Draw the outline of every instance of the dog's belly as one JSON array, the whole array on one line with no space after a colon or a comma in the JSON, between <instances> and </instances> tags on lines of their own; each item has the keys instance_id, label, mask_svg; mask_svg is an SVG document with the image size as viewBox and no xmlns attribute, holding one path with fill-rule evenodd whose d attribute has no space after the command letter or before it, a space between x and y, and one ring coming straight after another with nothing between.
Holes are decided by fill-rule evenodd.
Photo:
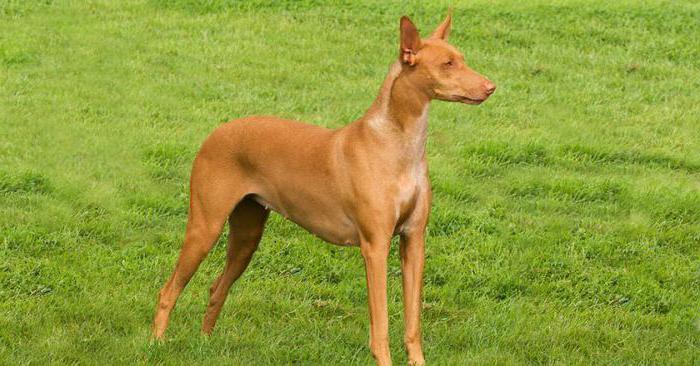
<instances>
[{"instance_id":1,"label":"dog's belly","mask_svg":"<svg viewBox=\"0 0 700 366\"><path fill-rule=\"evenodd\" d=\"M359 237L355 226L348 216L345 215L340 207L330 202L323 202L324 204L317 202L313 205L305 205L298 202L293 203L288 200L275 200L256 194L252 198L265 207L280 214L287 219L297 224L312 234L332 244L344 246L355 246L359 245Z\"/></svg>"}]
</instances>

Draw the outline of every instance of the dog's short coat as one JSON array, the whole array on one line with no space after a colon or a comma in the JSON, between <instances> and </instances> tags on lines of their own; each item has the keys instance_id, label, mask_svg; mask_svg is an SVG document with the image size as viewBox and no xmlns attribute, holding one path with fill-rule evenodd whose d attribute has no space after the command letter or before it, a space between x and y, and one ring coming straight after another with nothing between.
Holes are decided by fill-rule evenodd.
<instances>
[{"instance_id":1,"label":"dog's short coat","mask_svg":"<svg viewBox=\"0 0 700 366\"><path fill-rule=\"evenodd\" d=\"M392 65L375 101L361 118L342 128L334 130L275 117L255 116L232 121L217 128L204 142L194 162L191 175L189 215L183 247L173 274L160 291L153 327L154 337L162 338L176 300L218 238L227 219L230 231L226 266L210 288L211 297L202 327L203 333L211 332L232 284L245 270L260 241L269 211L274 210L330 243L359 246L366 265L370 322L370 349L379 365L390 365L386 287L388 254L391 237L399 235L404 298L405 326L405 344L410 364L424 365L421 341L420 318L425 233L431 201L431 192L425 151L429 104L432 99L478 104L488 98L495 90L494 84L468 67L462 55L446 41L452 24L449 14L428 39L421 40L416 28L406 16L400 19L400 58Z\"/></svg>"}]
</instances>

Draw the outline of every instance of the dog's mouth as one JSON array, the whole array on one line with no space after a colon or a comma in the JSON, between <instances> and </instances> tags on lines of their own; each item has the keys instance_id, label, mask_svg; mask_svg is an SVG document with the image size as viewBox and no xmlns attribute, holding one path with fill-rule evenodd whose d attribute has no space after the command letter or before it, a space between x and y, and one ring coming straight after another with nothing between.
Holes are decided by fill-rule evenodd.
<instances>
[{"instance_id":1,"label":"dog's mouth","mask_svg":"<svg viewBox=\"0 0 700 366\"><path fill-rule=\"evenodd\" d=\"M458 95L454 95L453 97L455 101L458 101L467 104L473 104L477 105L480 104L486 100L486 98L481 99L471 98L466 96Z\"/></svg>"}]
</instances>

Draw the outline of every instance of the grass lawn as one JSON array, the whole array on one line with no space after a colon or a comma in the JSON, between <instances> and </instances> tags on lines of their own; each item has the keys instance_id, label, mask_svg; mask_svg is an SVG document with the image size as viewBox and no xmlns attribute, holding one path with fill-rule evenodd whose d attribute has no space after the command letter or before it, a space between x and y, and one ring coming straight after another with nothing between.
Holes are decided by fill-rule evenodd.
<instances>
[{"instance_id":1,"label":"grass lawn","mask_svg":"<svg viewBox=\"0 0 700 366\"><path fill-rule=\"evenodd\" d=\"M398 49L398 18L409 14L425 36L439 23L451 3L455 9L452 43L462 50L471 66L498 84L496 95L479 107L435 102L431 109L428 149L434 198L428 237L423 319L426 360L432 365L495 364L700 364L700 4L693 1L459 1L419 2L253 1L41 1L1 0L0 9L0 364L298 364L353 365L370 363L364 265L358 249L329 246L274 214L250 268L233 288L212 338L199 335L210 283L224 266L223 237L178 301L164 344L148 340L156 293L172 270L185 231L189 166L203 138L220 123L250 114L273 114L330 127L340 127L360 116L371 102ZM404 364L401 291L397 246L392 246L389 280L390 335L394 363Z\"/></svg>"}]
</instances>

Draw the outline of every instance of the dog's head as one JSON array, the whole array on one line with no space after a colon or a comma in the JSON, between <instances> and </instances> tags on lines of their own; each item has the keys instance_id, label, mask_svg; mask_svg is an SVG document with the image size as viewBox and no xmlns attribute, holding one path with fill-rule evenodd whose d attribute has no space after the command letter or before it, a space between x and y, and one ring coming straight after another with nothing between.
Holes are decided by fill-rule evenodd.
<instances>
[{"instance_id":1,"label":"dog's head","mask_svg":"<svg viewBox=\"0 0 700 366\"><path fill-rule=\"evenodd\" d=\"M431 98L448 101L462 102L469 104L479 104L488 98L495 91L496 86L486 78L468 67L462 54L454 47L447 42L451 27L451 13L446 18L427 39L421 39L417 29L408 17L403 16L400 21L400 60L404 64L404 68L417 83Z\"/></svg>"}]
</instances>

